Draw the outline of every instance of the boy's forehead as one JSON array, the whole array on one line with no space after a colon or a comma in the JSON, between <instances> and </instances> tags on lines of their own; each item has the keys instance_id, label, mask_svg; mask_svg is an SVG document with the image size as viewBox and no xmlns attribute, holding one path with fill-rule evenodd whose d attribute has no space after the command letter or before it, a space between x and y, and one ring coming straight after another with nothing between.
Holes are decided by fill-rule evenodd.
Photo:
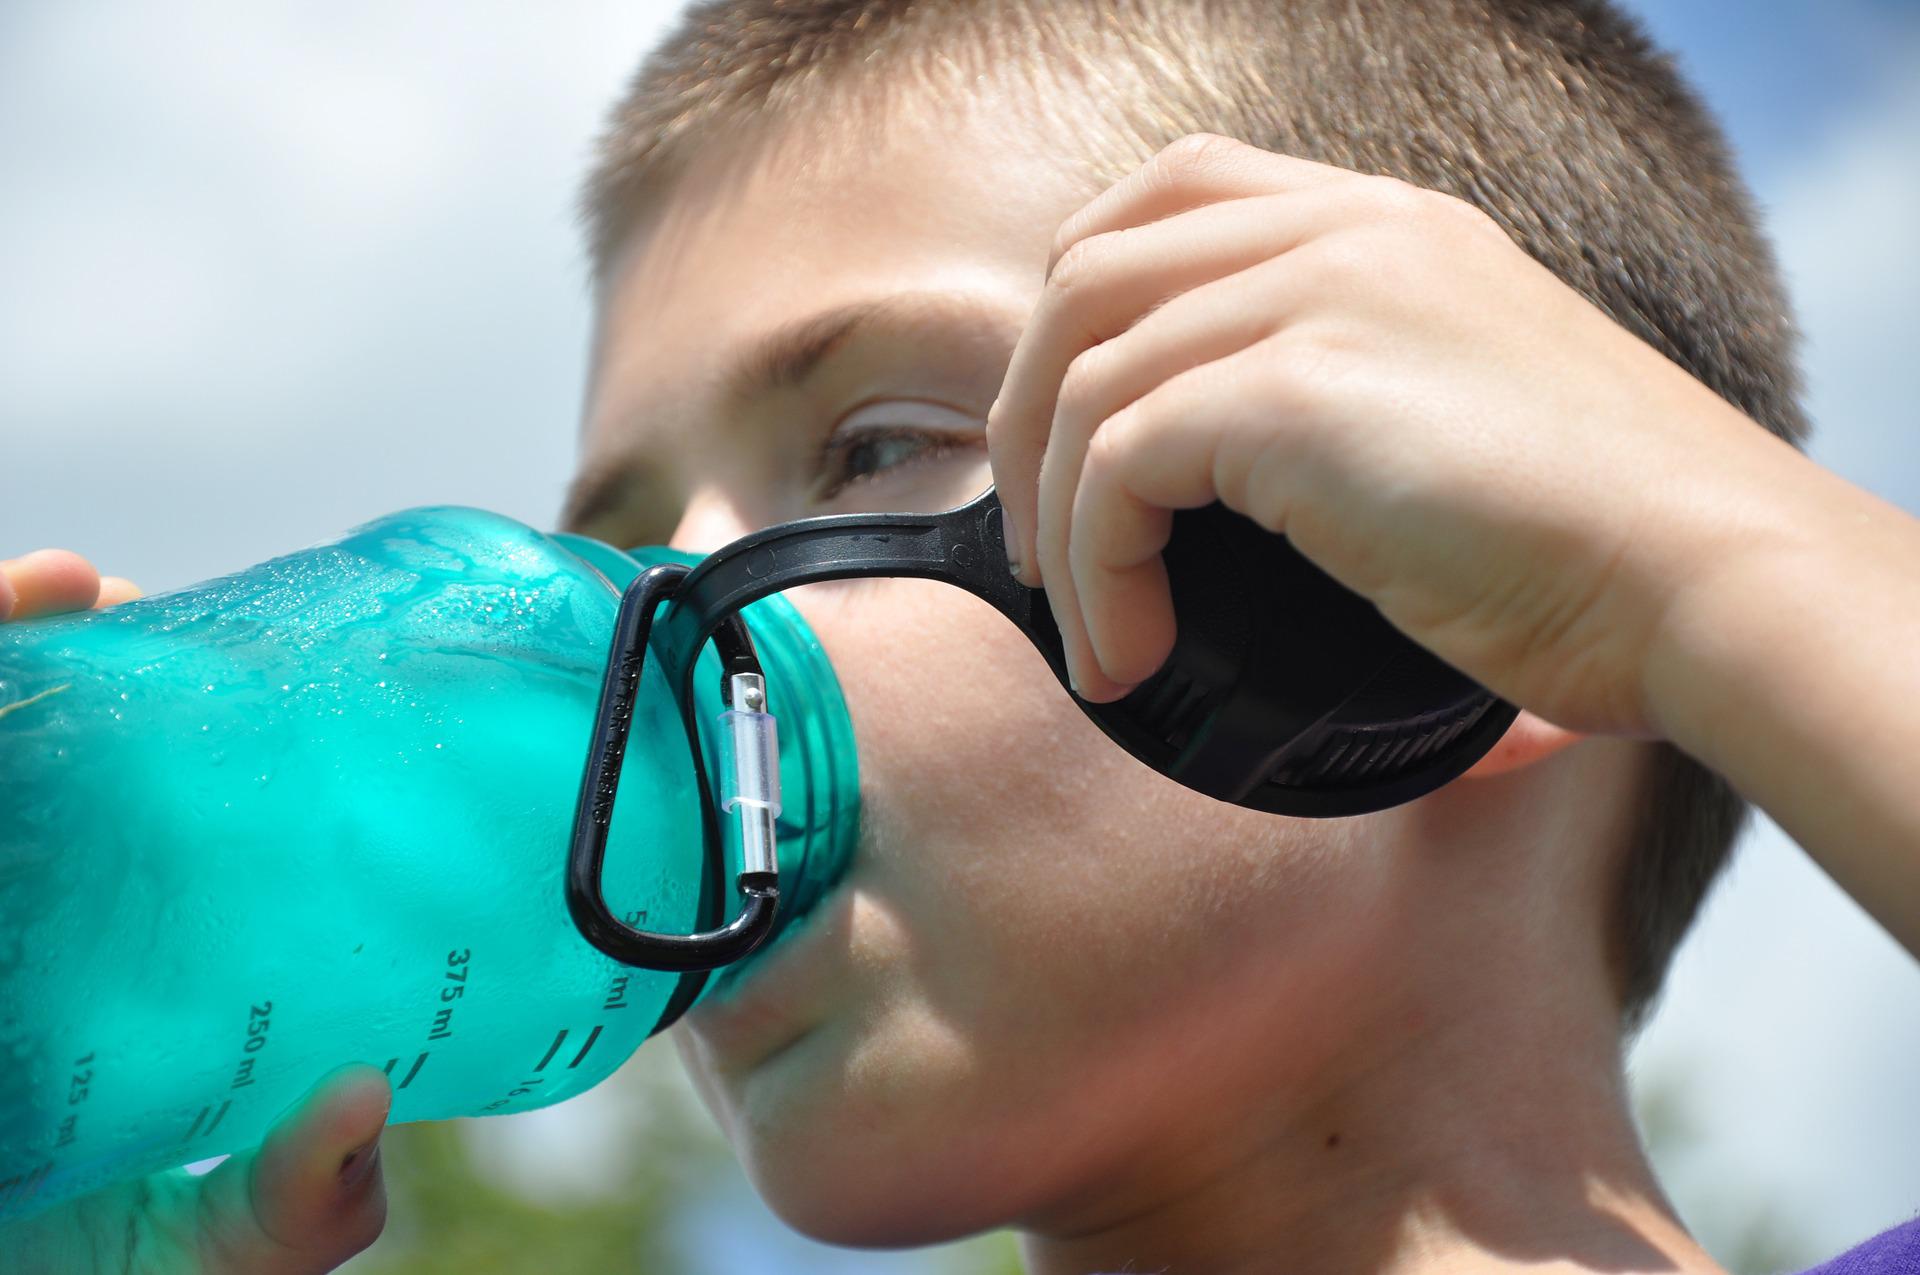
<instances>
[{"instance_id":1,"label":"boy's forehead","mask_svg":"<svg viewBox=\"0 0 1920 1275\"><path fill-rule=\"evenodd\" d=\"M843 273L858 261L881 266L931 258L1013 260L1032 267L1036 285L1054 232L1067 215L1092 198L1104 184L1071 138L1050 144L1021 94L970 98L943 118L919 109L883 117L865 109L835 120L817 111L711 138L634 218L605 274L607 296L637 286L655 290L678 284L703 291L736 280L765 290L791 279Z\"/></svg>"},{"instance_id":2,"label":"boy's forehead","mask_svg":"<svg viewBox=\"0 0 1920 1275\"><path fill-rule=\"evenodd\" d=\"M941 318L941 295L951 295L946 311L1026 315L1039 291L1053 235L1061 221L1090 197L1084 179L1055 159L1008 152L991 129L962 130L942 140L894 128L862 158L836 149L830 162L811 164L778 147L749 142L704 154L634 227L610 262L602 284L589 408L604 395L619 397L648 382L699 383L716 393L735 387L737 367L781 345L775 333L833 313L880 307L883 318L901 321Z\"/></svg>"}]
</instances>

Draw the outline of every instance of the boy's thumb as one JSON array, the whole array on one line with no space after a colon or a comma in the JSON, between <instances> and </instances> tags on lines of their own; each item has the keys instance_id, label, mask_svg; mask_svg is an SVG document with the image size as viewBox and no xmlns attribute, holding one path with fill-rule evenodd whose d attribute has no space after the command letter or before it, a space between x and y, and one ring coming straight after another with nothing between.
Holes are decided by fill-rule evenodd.
<instances>
[{"instance_id":1,"label":"boy's thumb","mask_svg":"<svg viewBox=\"0 0 1920 1275\"><path fill-rule=\"evenodd\" d=\"M377 1142L393 1100L389 1082L379 1068L351 1063L328 1074L277 1121L257 1150L236 1155L202 1179L206 1230L199 1238L208 1271L308 1275L331 1270L371 1244L385 1226L386 1200Z\"/></svg>"}]
</instances>

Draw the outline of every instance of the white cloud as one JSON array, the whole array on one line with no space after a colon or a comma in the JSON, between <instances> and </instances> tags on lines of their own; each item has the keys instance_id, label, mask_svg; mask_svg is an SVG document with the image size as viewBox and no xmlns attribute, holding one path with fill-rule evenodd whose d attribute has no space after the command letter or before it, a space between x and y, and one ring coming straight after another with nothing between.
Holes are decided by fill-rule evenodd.
<instances>
[{"instance_id":1,"label":"white cloud","mask_svg":"<svg viewBox=\"0 0 1920 1275\"><path fill-rule=\"evenodd\" d=\"M175 428L249 433L298 386L303 394L378 341L411 340L484 312L499 295L501 259L535 259L551 283L540 305L578 311L578 259L570 218L571 191L601 111L671 7L628 5L571 23L553 6L503 8L467 22L463 10L353 3L312 11L296 6L234 6L206 1L177 6L42 6L25 13L10 56L0 55L0 118L26 123L0 133L0 162L11 192L0 205L0 370L7 429L113 434L159 397L194 404Z\"/></svg>"},{"instance_id":2,"label":"white cloud","mask_svg":"<svg viewBox=\"0 0 1920 1275\"><path fill-rule=\"evenodd\" d=\"M394 508L443 501L477 504L542 524L553 519L569 466L589 322L572 196L603 112L677 5L665 1L524 6L393 6L358 0L321 7L211 3L79 5L12 0L0 49L0 278L0 544L69 544L150 589L175 586L264 559Z\"/></svg>"},{"instance_id":3,"label":"white cloud","mask_svg":"<svg viewBox=\"0 0 1920 1275\"><path fill-rule=\"evenodd\" d=\"M1807 341L1810 407L1817 423L1811 454L1853 481L1912 511L1920 512L1920 402L1914 395L1910 373L1920 349L1920 109L1920 41L1915 41L1887 77L1873 110L1844 122L1821 149L1771 191L1772 227Z\"/></svg>"}]
</instances>

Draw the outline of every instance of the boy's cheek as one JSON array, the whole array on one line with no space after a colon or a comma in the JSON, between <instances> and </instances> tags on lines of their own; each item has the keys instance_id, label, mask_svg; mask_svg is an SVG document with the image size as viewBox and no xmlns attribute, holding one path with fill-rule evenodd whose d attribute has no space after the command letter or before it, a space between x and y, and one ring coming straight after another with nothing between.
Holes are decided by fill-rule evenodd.
<instances>
[{"instance_id":1,"label":"boy's cheek","mask_svg":"<svg viewBox=\"0 0 1920 1275\"><path fill-rule=\"evenodd\" d=\"M914 947L918 974L957 1011L1034 1031L1040 1014L1064 1012L1008 993L1041 986L1094 998L1074 1012L1123 1018L1135 1010L1113 987L1137 988L1144 1001L1158 975L1140 968L1139 934L1157 934L1157 970L1204 959L1244 922L1271 930L1274 918L1244 901L1246 881L1292 872L1302 887L1325 871L1326 827L1243 812L1180 788L1119 749L1076 707L1027 640L987 604L948 586L928 581L885 579L809 587L789 594L813 625L840 675L856 731L865 811L858 884L895 918ZM1191 927L1172 924L1183 913L1200 918Z\"/></svg>"},{"instance_id":2,"label":"boy's cheek","mask_svg":"<svg viewBox=\"0 0 1920 1275\"><path fill-rule=\"evenodd\" d=\"M971 1190L1002 1191L1009 1157L1040 1158L1050 1141L1101 1125L1079 1090L1173 1083L1157 1061L1173 1031L1168 1005L1185 1005L1179 1035L1210 1021L1222 1050L1246 1045L1233 1034L1249 1015L1224 1003L1227 964L1300 957L1277 942L1324 948L1315 928L1329 915L1350 915L1364 884L1339 868L1334 826L1257 816L1187 792L1125 755L1079 712L1023 637L985 603L934 581L880 580L813 586L789 594L815 629L840 675L856 730L865 804L861 858L851 882L866 900L853 928L831 1019L800 1055L764 1075L726 1081L737 1143L778 1211L803 1230L854 1225L837 1193L861 1175L863 1163L896 1166L873 1188L904 1216L922 1205L912 1184L968 1166L984 1175Z\"/></svg>"}]
</instances>

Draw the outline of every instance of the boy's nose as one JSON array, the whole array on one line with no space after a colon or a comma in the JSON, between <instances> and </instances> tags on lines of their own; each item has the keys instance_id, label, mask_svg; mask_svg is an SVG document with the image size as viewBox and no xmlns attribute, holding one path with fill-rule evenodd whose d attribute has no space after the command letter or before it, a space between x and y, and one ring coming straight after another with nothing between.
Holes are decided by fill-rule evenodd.
<instances>
[{"instance_id":1,"label":"boy's nose","mask_svg":"<svg viewBox=\"0 0 1920 1275\"><path fill-rule=\"evenodd\" d=\"M695 493L688 501L669 541L669 547L695 553L709 553L746 534L753 528L737 506L718 491L709 490Z\"/></svg>"}]
</instances>

